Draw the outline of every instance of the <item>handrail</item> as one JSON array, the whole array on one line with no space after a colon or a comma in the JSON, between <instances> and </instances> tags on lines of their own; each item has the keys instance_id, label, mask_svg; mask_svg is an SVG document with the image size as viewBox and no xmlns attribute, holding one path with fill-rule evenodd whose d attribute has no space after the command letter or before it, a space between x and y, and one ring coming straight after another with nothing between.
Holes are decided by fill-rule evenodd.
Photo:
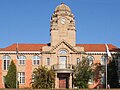
<instances>
[{"instance_id":1,"label":"handrail","mask_svg":"<svg viewBox=\"0 0 120 90\"><path fill-rule=\"evenodd\" d=\"M53 70L62 69L73 69L73 65L71 64L54 64L52 67Z\"/></svg>"}]
</instances>

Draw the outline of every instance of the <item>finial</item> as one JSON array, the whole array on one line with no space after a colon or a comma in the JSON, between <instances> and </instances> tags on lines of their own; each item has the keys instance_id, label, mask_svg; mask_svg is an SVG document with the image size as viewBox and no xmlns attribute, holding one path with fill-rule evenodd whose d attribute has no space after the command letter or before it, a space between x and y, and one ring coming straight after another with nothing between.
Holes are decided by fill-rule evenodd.
<instances>
[{"instance_id":1,"label":"finial","mask_svg":"<svg viewBox=\"0 0 120 90\"><path fill-rule=\"evenodd\" d=\"M62 2L61 4L66 4Z\"/></svg>"}]
</instances>

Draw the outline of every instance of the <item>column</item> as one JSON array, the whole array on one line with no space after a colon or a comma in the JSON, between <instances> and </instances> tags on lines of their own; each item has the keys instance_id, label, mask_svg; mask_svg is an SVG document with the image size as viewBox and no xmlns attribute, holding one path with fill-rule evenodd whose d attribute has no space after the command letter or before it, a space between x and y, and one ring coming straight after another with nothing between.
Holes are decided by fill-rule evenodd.
<instances>
[{"instance_id":1,"label":"column","mask_svg":"<svg viewBox=\"0 0 120 90\"><path fill-rule=\"evenodd\" d=\"M69 82L69 89L72 89L72 73L70 73Z\"/></svg>"},{"instance_id":2,"label":"column","mask_svg":"<svg viewBox=\"0 0 120 90\"><path fill-rule=\"evenodd\" d=\"M57 73L55 73L55 89L58 89L59 87L59 81L57 77Z\"/></svg>"}]
</instances>

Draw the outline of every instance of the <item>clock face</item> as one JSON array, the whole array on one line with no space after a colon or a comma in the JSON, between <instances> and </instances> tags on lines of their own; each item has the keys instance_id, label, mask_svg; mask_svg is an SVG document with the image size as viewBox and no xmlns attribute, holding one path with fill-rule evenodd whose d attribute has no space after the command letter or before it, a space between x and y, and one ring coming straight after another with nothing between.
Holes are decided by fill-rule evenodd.
<instances>
[{"instance_id":1,"label":"clock face","mask_svg":"<svg viewBox=\"0 0 120 90\"><path fill-rule=\"evenodd\" d=\"M63 16L61 19L61 23L64 24L65 24L66 20Z\"/></svg>"}]
</instances>

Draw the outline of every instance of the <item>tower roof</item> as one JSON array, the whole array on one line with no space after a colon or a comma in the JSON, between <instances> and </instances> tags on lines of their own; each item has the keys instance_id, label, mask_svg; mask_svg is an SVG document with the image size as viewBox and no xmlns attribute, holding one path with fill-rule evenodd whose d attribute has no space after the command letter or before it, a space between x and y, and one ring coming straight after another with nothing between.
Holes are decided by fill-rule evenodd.
<instances>
[{"instance_id":1,"label":"tower roof","mask_svg":"<svg viewBox=\"0 0 120 90\"><path fill-rule=\"evenodd\" d=\"M55 12L62 11L66 11L71 12L71 10L66 4L62 3L56 7Z\"/></svg>"}]
</instances>

